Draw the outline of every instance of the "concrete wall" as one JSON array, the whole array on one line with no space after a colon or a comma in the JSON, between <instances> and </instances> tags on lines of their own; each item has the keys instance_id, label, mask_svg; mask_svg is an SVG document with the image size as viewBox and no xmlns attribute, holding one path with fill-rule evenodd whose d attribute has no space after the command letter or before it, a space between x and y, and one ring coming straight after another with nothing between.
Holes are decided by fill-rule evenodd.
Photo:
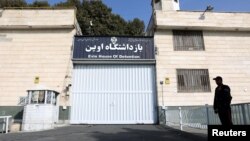
<instances>
[{"instance_id":1,"label":"concrete wall","mask_svg":"<svg viewBox=\"0 0 250 141\"><path fill-rule=\"evenodd\" d=\"M71 54L73 42L73 38L76 32L74 25L75 21L74 9L68 10L5 10L0 18L0 90L0 106L17 106L20 96L27 96L26 90L35 88L34 80L37 76L41 79L39 84L57 91L60 92L60 105L68 105L68 98L65 94L65 87L70 83L71 79L72 64L71 59ZM18 28L18 25L27 25L27 24L32 26L32 28Z\"/></svg>"},{"instance_id":2,"label":"concrete wall","mask_svg":"<svg viewBox=\"0 0 250 141\"><path fill-rule=\"evenodd\" d=\"M159 105L162 105L162 88L160 84L159 86L160 81L165 79L166 77L170 77L170 84L168 85L163 84L164 104L169 106L186 105L197 105L212 104L214 95L214 90L216 86L212 78L218 75L222 76L224 79L224 83L230 86L231 88L233 98L232 103L239 103L250 102L250 41L250 32L221 31L203 31L205 46L205 51L174 51L173 42L172 30L157 30L155 33L155 43L158 49L158 55L156 55L157 63L157 73L158 95L158 100ZM179 68L202 69L209 69L210 80L212 91L207 93L177 93L177 86L176 69Z\"/></svg>"},{"instance_id":3,"label":"concrete wall","mask_svg":"<svg viewBox=\"0 0 250 141\"><path fill-rule=\"evenodd\" d=\"M9 29L18 28L39 28L43 27L60 28L74 28L75 20L75 10L73 9L22 9L24 10L16 9L6 9L8 10L3 10L2 14L0 16L0 29L9 28Z\"/></svg>"},{"instance_id":4,"label":"concrete wall","mask_svg":"<svg viewBox=\"0 0 250 141\"><path fill-rule=\"evenodd\" d=\"M224 13L206 12L203 18L201 17L202 11L198 12L184 11L175 11L173 10L171 11L155 10L155 19L156 25L158 29L174 29L172 28L178 29L176 28L183 29L193 29L214 30L224 30L245 31L249 31L250 29L250 13Z\"/></svg>"},{"instance_id":5,"label":"concrete wall","mask_svg":"<svg viewBox=\"0 0 250 141\"><path fill-rule=\"evenodd\" d=\"M36 76L40 77L40 84L62 93L68 80L67 76L70 76L72 66L71 57L71 53L73 38L75 31L76 30L70 29L66 30L1 30L0 35L5 36L4 38L11 39L8 41L1 41L0 52L0 80L1 78L0 85L1 93L0 105L17 105L19 96L26 96L26 90L31 89L35 87L34 80Z\"/></svg>"},{"instance_id":6,"label":"concrete wall","mask_svg":"<svg viewBox=\"0 0 250 141\"><path fill-rule=\"evenodd\" d=\"M154 9L154 26L150 29L154 29L155 46L158 48L158 55L156 55L157 63L157 79L158 101L159 105L177 106L180 105L196 105L213 104L214 92L216 85L212 79L214 77L219 75L224 78L224 83L231 87L233 99L231 103L239 103L250 102L250 79L249 81L250 73L250 13L229 13L207 12L203 15L203 11L177 11L166 7L173 7L169 0L165 0L165 6L165 10ZM182 69L208 69L209 71L211 87L211 92L205 93L177 93L177 86L176 69ZM202 30L204 35L205 49L204 51L174 51L172 29L189 30ZM164 81L165 78L170 78L170 85L163 85L163 96L164 102L162 102L162 86L160 85L160 81Z\"/></svg>"}]
</instances>

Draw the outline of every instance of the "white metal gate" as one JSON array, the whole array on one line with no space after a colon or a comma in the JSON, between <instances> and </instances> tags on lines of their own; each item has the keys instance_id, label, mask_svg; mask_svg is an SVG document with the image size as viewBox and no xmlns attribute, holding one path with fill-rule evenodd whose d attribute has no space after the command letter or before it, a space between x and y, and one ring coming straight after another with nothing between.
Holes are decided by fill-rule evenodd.
<instances>
[{"instance_id":1,"label":"white metal gate","mask_svg":"<svg viewBox=\"0 0 250 141\"><path fill-rule=\"evenodd\" d=\"M71 118L70 120L71 124L154 124L156 120L155 93L155 84L154 65L77 65L74 66L71 101Z\"/></svg>"}]
</instances>

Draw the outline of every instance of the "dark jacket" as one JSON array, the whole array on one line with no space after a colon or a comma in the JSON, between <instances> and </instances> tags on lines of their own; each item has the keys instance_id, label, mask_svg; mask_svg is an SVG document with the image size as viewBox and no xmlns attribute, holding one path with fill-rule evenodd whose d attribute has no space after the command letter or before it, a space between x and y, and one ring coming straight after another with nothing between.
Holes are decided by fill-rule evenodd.
<instances>
[{"instance_id":1,"label":"dark jacket","mask_svg":"<svg viewBox=\"0 0 250 141\"><path fill-rule=\"evenodd\" d=\"M213 108L214 106L214 110L216 109L218 110L228 108L230 108L230 104L231 104L232 97L230 93L230 87L226 85L221 85L223 86L217 86L215 90L214 103ZM218 88L221 87L221 89Z\"/></svg>"}]
</instances>

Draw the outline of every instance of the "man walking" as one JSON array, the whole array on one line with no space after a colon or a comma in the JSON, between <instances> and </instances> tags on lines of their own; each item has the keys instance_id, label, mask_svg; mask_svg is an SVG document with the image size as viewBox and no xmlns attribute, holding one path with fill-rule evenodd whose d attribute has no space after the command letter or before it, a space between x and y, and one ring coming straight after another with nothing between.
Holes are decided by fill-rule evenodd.
<instances>
[{"instance_id":1,"label":"man walking","mask_svg":"<svg viewBox=\"0 0 250 141\"><path fill-rule=\"evenodd\" d=\"M217 77L213 79L216 82L217 86L215 90L214 103L213 108L214 106L214 111L216 114L218 113L220 120L223 126L230 126L232 125L231 108L230 106L232 98L230 92L230 87L226 85L223 84L223 80L222 77L218 76Z\"/></svg>"}]
</instances>

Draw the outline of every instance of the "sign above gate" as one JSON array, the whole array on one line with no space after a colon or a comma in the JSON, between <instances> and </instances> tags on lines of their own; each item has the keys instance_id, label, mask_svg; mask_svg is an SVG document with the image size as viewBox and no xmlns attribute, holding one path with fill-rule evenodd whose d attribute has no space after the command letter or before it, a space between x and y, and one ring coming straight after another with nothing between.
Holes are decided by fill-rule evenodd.
<instances>
[{"instance_id":1,"label":"sign above gate","mask_svg":"<svg viewBox=\"0 0 250 141\"><path fill-rule=\"evenodd\" d=\"M73 60L95 59L119 59L123 60L134 59L155 59L154 54L154 42L152 37L102 37L76 36L74 42Z\"/></svg>"}]
</instances>

